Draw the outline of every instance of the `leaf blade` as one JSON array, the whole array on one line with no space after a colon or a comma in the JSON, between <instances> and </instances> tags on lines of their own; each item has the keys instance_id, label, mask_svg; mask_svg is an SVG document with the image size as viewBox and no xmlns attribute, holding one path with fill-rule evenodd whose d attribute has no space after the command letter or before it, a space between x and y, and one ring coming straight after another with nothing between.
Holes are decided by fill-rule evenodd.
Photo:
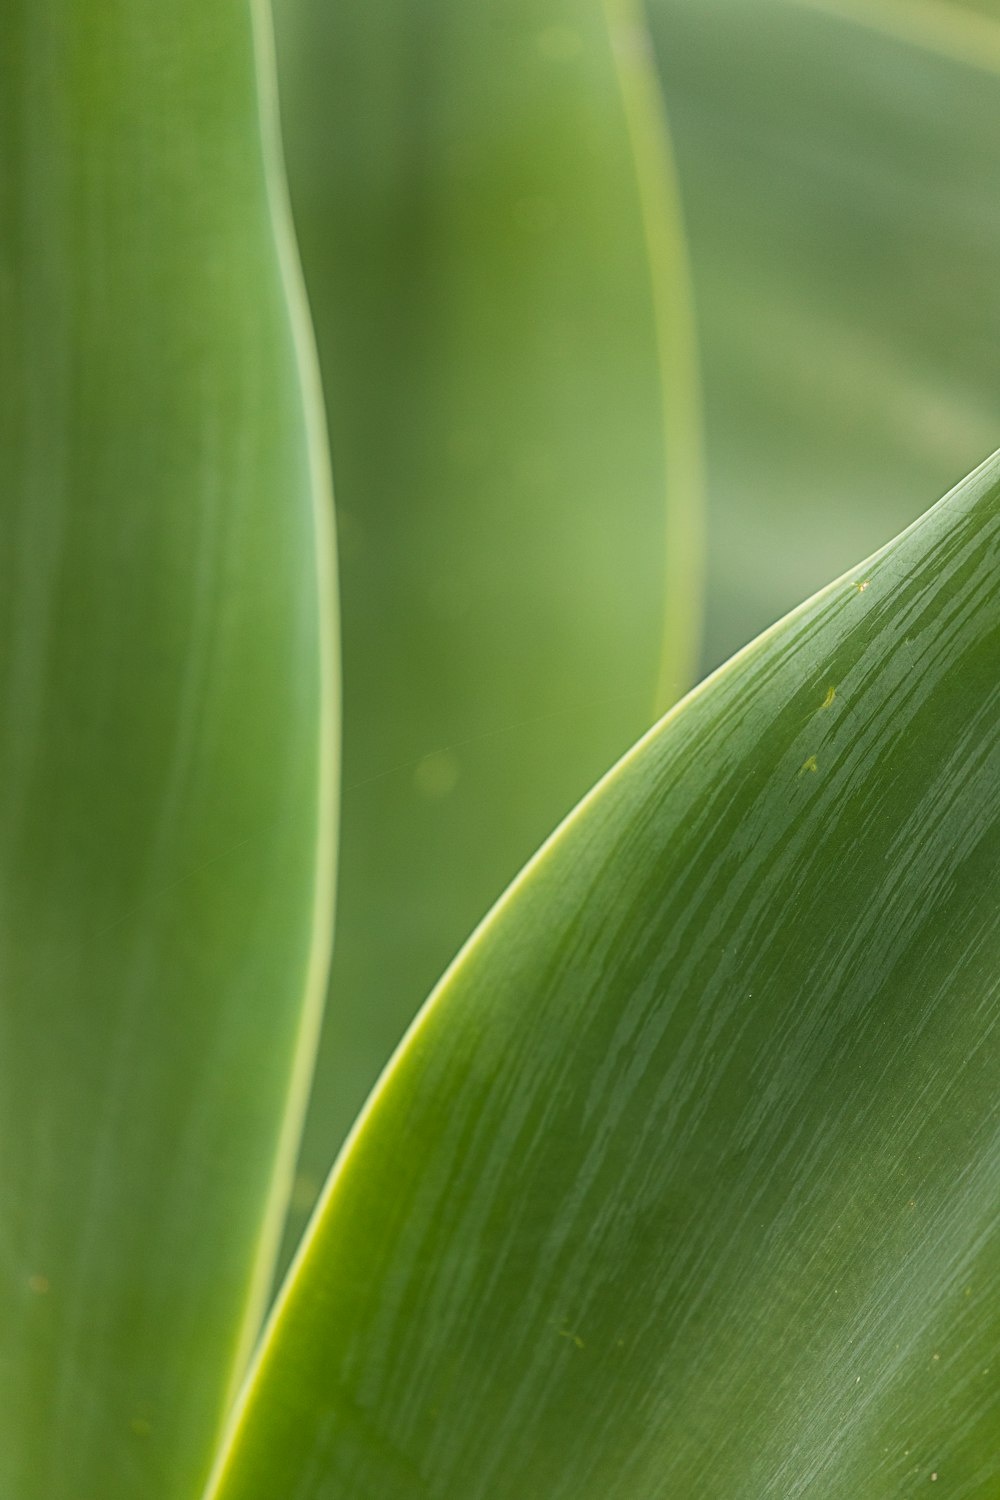
<instances>
[{"instance_id":1,"label":"leaf blade","mask_svg":"<svg viewBox=\"0 0 1000 1500\"><path fill-rule=\"evenodd\" d=\"M277 14L292 191L327 385L343 546L342 578L347 688L342 899L327 1029L302 1162L303 1218L373 1080L455 947L555 821L650 721L658 686L674 695L690 682L692 631L676 629L681 615L698 614L699 589L697 437L686 379L691 344L682 243L669 183L647 170L640 194L615 65L623 72L634 132L662 156L662 122L652 116L650 62L614 6L619 47L613 56L602 0L431 7L381 0L357 9L291 1ZM672 610L670 653L660 659L665 616ZM643 211L658 253L650 271Z\"/></svg>"},{"instance_id":2,"label":"leaf blade","mask_svg":"<svg viewBox=\"0 0 1000 1500\"><path fill-rule=\"evenodd\" d=\"M2 556L0 891L4 1254L3 1489L15 1497L134 1494L187 1499L203 1481L218 1429L263 1313L322 988L330 909L333 732L331 587L322 431L281 209L272 121L261 117L258 43L249 11L177 4L140 18L128 5L51 5L12 8L3 58L3 245Z\"/></svg>"},{"instance_id":3,"label":"leaf blade","mask_svg":"<svg viewBox=\"0 0 1000 1500\"><path fill-rule=\"evenodd\" d=\"M987 1496L997 1480L996 1189L1000 1150L991 1099L998 1079L995 878L1000 861L1000 699L995 670L1000 633L1000 461L994 458L890 546L789 616L712 677L629 754L556 834L472 939L423 1013L356 1129L285 1291L212 1491L213 1500L250 1500L278 1489L298 1500L413 1494L480 1500L491 1493L636 1497L830 1494L896 1497L937 1473L965 1496Z\"/></svg>"}]
</instances>

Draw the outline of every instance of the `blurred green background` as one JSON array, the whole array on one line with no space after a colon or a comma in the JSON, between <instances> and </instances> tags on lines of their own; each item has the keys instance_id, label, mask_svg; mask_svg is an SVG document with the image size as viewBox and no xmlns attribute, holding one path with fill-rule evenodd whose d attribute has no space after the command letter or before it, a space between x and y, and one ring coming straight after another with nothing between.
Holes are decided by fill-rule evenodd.
<instances>
[{"instance_id":1,"label":"blurred green background","mask_svg":"<svg viewBox=\"0 0 1000 1500\"><path fill-rule=\"evenodd\" d=\"M712 667L788 608L898 532L997 446L1000 379L1000 309L996 280L1000 234L1000 77L986 55L978 68L918 42L961 27L961 9L944 3L805 5L776 0L656 0L649 10L679 161L694 275L707 413L709 490L706 667ZM887 24L890 34L856 22L857 16ZM938 18L939 31L920 25L928 9Z\"/></svg>"},{"instance_id":2,"label":"blurred green background","mask_svg":"<svg viewBox=\"0 0 1000 1500\"><path fill-rule=\"evenodd\" d=\"M290 1245L359 1106L416 1008L488 905L575 800L683 689L799 600L896 533L996 446L1000 314L996 284L1000 231L1000 23L986 3L972 10L933 0L806 4L783 0L651 0L647 28L637 7L579 0L366 0L279 0L276 14L286 157L328 403L342 555L345 734L341 895L331 996L296 1193ZM700 660L684 641L663 653L669 609L704 619ZM652 94L661 82L677 166ZM698 365L705 422L690 396Z\"/></svg>"}]
</instances>

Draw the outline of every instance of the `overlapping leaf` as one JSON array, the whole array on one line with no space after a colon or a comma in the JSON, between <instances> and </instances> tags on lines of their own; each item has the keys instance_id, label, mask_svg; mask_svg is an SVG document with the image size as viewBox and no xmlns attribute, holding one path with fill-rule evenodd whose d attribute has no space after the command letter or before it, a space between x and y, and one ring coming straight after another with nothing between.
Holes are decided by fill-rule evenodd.
<instances>
[{"instance_id":1,"label":"overlapping leaf","mask_svg":"<svg viewBox=\"0 0 1000 1500\"><path fill-rule=\"evenodd\" d=\"M15 0L5 7L0 63L0 1069L0 1493L14 1500L190 1500L203 1482L226 1403L255 1334L268 1286L324 976L332 835L328 549L324 466L266 96L261 120L249 7L178 0L149 8L120 0Z\"/></svg>"},{"instance_id":2,"label":"overlapping leaf","mask_svg":"<svg viewBox=\"0 0 1000 1500\"><path fill-rule=\"evenodd\" d=\"M668 611L662 690L668 701L691 682L698 607L698 403L683 252L649 59L630 4L597 0L366 0L365 5L286 0L278 12L291 182L329 404L342 541L346 714L343 880L328 1030L303 1165L302 1198L308 1207L365 1094L426 993L474 922L573 802L652 720ZM642 196L633 146L641 153Z\"/></svg>"},{"instance_id":3,"label":"overlapping leaf","mask_svg":"<svg viewBox=\"0 0 1000 1500\"><path fill-rule=\"evenodd\" d=\"M893 1500L925 1491L985 1500L1000 1486L1000 1126L996 1104L1000 1082L1000 460L993 459L889 547L790 615L697 690L617 767L542 850L459 957L410 1034L349 1144L277 1312L212 1494L214 1500L521 1500L673 1500L676 1496Z\"/></svg>"}]
</instances>

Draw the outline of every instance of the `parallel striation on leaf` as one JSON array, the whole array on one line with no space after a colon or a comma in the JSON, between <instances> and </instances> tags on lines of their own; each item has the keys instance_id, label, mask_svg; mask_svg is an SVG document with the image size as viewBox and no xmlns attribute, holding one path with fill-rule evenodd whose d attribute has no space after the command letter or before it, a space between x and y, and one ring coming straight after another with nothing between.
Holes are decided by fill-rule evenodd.
<instances>
[{"instance_id":1,"label":"parallel striation on leaf","mask_svg":"<svg viewBox=\"0 0 1000 1500\"><path fill-rule=\"evenodd\" d=\"M0 1494L10 1500L190 1500L204 1482L218 1431L263 1315L322 994L330 918L334 747L329 516L320 410L282 197L264 33L253 34L250 6L182 0L147 7L125 0L11 0L0 55L0 853Z\"/></svg>"},{"instance_id":2,"label":"parallel striation on leaf","mask_svg":"<svg viewBox=\"0 0 1000 1500\"><path fill-rule=\"evenodd\" d=\"M1000 458L993 458L887 548L789 615L697 689L601 783L540 852L458 957L397 1054L344 1152L276 1311L211 1493L213 1500L542 1497L547 1500L669 1500L682 1496L897 1500L936 1478L945 1494L987 1500L1000 1485L1000 1115Z\"/></svg>"}]
</instances>

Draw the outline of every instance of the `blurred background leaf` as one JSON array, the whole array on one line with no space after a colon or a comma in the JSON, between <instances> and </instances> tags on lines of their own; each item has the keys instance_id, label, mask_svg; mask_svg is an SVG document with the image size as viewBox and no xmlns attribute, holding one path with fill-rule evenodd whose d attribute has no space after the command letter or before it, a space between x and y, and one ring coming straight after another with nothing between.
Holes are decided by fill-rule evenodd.
<instances>
[{"instance_id":1,"label":"blurred background leaf","mask_svg":"<svg viewBox=\"0 0 1000 1500\"><path fill-rule=\"evenodd\" d=\"M705 669L716 664L821 582L890 537L997 445L1000 385L1000 300L996 288L1000 234L1000 25L943 0L753 0L649 0L651 23L672 121L692 258L706 402L708 557Z\"/></svg>"},{"instance_id":2,"label":"blurred background leaf","mask_svg":"<svg viewBox=\"0 0 1000 1500\"><path fill-rule=\"evenodd\" d=\"M997 0L873 0L794 0L799 4L905 41L913 43L981 69L997 70L1000 65L1000 31L997 27L1000 11Z\"/></svg>"},{"instance_id":3,"label":"blurred background leaf","mask_svg":"<svg viewBox=\"0 0 1000 1500\"><path fill-rule=\"evenodd\" d=\"M138 7L129 0L15 0L5 7L0 67L0 1131L0 1493L18 1500L191 1500L200 1490L226 1405L258 1327L280 1229L324 978L333 825L327 497L321 422L274 141L273 84L265 58L262 126L249 7L199 0Z\"/></svg>"},{"instance_id":4,"label":"blurred background leaf","mask_svg":"<svg viewBox=\"0 0 1000 1500\"><path fill-rule=\"evenodd\" d=\"M902 1499L941 1481L939 1493L988 1500L1000 1486L1000 1236L1000 1023L1000 678L1000 454L887 548L815 597L733 659L629 754L526 869L447 974L361 1118L275 1313L212 1500L487 1500L528 1496L546 1500Z\"/></svg>"},{"instance_id":5,"label":"blurred background leaf","mask_svg":"<svg viewBox=\"0 0 1000 1500\"><path fill-rule=\"evenodd\" d=\"M683 246L668 174L670 157L643 32L631 7L611 4L619 76L600 0L366 1L284 0L278 11L286 136L296 219L320 346L332 434L342 552L346 722L342 897L330 1011L299 1187L299 1210L309 1207L340 1140L418 1004L475 921L559 817L653 717L657 697L673 699L693 672L699 599L697 398ZM643 202L632 143L642 151Z\"/></svg>"}]
</instances>

